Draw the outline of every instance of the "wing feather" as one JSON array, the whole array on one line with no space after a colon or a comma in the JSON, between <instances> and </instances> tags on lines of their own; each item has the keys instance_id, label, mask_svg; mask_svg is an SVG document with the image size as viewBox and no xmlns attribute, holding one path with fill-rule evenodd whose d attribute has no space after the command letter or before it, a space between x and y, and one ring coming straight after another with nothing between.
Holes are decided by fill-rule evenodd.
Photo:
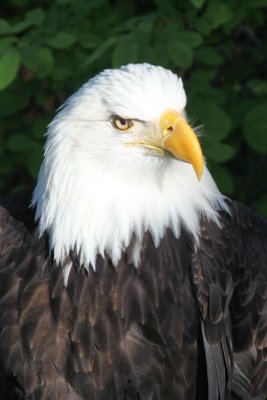
<instances>
[{"instance_id":1,"label":"wing feather","mask_svg":"<svg viewBox=\"0 0 267 400\"><path fill-rule=\"evenodd\" d=\"M220 211L220 228L216 223L203 219L201 226L201 233L200 242L193 257L193 275L195 291L203 318L203 334L206 339L205 347L208 366L208 370L216 367L218 372L214 381L214 371L210 372L209 386L217 385L232 388L241 399L252 398L259 396L267 397L267 364L264 355L267 349L267 223L248 208L236 202L228 201L229 212ZM227 366L228 373L225 377L220 370L223 363ZM224 394L220 393L214 398L223 399ZM218 346L222 349L221 354L214 356L218 350Z\"/></svg>"}]
</instances>

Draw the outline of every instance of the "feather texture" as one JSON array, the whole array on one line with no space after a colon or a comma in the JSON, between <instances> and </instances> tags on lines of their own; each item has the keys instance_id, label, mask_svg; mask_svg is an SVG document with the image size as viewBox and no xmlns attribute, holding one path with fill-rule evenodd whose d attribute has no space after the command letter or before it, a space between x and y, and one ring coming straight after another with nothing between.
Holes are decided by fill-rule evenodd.
<instances>
[{"instance_id":1,"label":"feather texture","mask_svg":"<svg viewBox=\"0 0 267 400\"><path fill-rule=\"evenodd\" d=\"M240 204L229 201L229 213L221 212L221 230L212 222L204 219L201 224L201 232L199 245L193 257L193 272L196 295L198 299L203 320L206 356L214 363L221 368L225 369L227 374L223 373L217 368L216 379L210 379L209 387L212 392L212 399L225 398L217 392L220 387L225 387L228 378L237 396L243 399L265 399L267 395L267 361L264 356L266 351L267 319L267 253L266 249L267 233L267 223L246 207Z\"/></svg>"},{"instance_id":2,"label":"feather texture","mask_svg":"<svg viewBox=\"0 0 267 400\"><path fill-rule=\"evenodd\" d=\"M197 247L193 238L184 231L177 240L169 229L156 250L149 232L144 237L139 268L134 267L126 250L115 269L108 257L98 256L95 270L79 268L75 253L69 256L68 262L72 263L67 286L65 286L62 271L49 256L46 237L39 239L36 233L11 215L19 216L11 201L2 201L6 208L0 208L0 228L1 234L0 257L0 376L1 382L0 399L76 399L116 400L210 399L265 399L267 394L266 343L266 295L266 257L265 253L266 225L262 220L237 203L229 202L230 213L220 211L221 230L216 223L203 219L201 223L201 234ZM257 252L257 258L249 250L251 245Z\"/></svg>"}]
</instances>

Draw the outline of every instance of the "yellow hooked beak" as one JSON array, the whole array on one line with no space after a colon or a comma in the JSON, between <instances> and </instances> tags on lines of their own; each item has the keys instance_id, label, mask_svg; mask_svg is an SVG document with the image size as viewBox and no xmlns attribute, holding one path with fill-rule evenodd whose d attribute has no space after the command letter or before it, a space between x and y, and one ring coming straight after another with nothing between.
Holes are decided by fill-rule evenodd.
<instances>
[{"instance_id":1,"label":"yellow hooked beak","mask_svg":"<svg viewBox=\"0 0 267 400\"><path fill-rule=\"evenodd\" d=\"M161 146L163 150L167 150L169 152L175 157L188 163L192 164L199 181L202 176L204 164L202 151L197 137L193 130L181 115L175 111L165 111L160 118L160 127L162 134Z\"/></svg>"}]
</instances>

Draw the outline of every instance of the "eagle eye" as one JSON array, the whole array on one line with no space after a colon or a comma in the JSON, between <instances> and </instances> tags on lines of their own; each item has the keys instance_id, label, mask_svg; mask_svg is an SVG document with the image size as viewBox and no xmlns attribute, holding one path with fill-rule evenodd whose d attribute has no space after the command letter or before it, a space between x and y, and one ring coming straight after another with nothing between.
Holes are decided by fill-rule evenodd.
<instances>
[{"instance_id":1,"label":"eagle eye","mask_svg":"<svg viewBox=\"0 0 267 400\"><path fill-rule=\"evenodd\" d=\"M132 127L133 125L133 121L130 119L126 119L116 115L116 116L113 117L113 123L116 128L122 131L126 130Z\"/></svg>"}]
</instances>

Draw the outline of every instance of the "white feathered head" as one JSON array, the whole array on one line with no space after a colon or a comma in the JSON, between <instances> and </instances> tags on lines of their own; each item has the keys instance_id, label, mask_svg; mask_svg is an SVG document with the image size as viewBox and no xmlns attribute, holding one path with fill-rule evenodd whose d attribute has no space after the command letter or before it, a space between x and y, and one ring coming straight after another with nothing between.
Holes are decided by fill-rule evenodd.
<instances>
[{"instance_id":1,"label":"white feathered head","mask_svg":"<svg viewBox=\"0 0 267 400\"><path fill-rule=\"evenodd\" d=\"M186 97L182 82L174 73L161 67L147 64L131 64L114 70L106 70L90 80L68 99L63 107L49 126L44 158L33 198L33 204L36 208L36 218L39 222L40 235L47 231L56 262L62 262L70 251L75 249L80 255L80 261L84 266L95 265L96 255L109 256L115 266L134 235L136 239L136 250L131 261L137 266L144 232L149 231L153 237L156 247L168 228L172 229L175 235L179 236L181 224L197 238L199 219L202 214L216 220L216 206L224 201L205 166L199 142L196 135L186 120L185 111Z\"/></svg>"}]
</instances>

